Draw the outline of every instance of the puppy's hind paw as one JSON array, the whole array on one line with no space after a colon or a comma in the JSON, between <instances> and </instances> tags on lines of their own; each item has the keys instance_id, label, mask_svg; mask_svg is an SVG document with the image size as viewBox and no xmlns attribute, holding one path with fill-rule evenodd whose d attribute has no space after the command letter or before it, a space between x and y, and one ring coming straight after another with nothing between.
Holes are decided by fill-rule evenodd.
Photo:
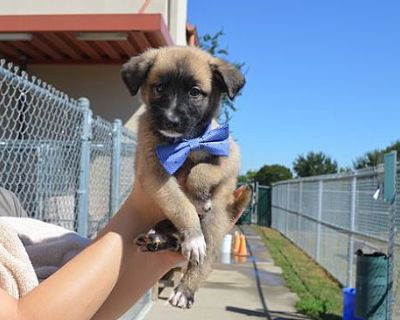
<instances>
[{"instance_id":1,"label":"puppy's hind paw","mask_svg":"<svg viewBox=\"0 0 400 320\"><path fill-rule=\"evenodd\" d=\"M142 234L138 236L135 240L136 245L139 247L140 251L145 252L155 252L164 250L168 250L176 252L181 249L181 243L179 238L177 234L173 233L168 235L151 232L153 233Z\"/></svg>"},{"instance_id":2,"label":"puppy's hind paw","mask_svg":"<svg viewBox=\"0 0 400 320\"><path fill-rule=\"evenodd\" d=\"M177 307L183 309L190 309L194 303L194 299L193 295L192 295L178 287L174 291L168 300L168 301L172 306Z\"/></svg>"},{"instance_id":3,"label":"puppy's hind paw","mask_svg":"<svg viewBox=\"0 0 400 320\"><path fill-rule=\"evenodd\" d=\"M138 247L142 247L147 245L150 241L150 240L147 234L140 234L137 238L136 236L135 243Z\"/></svg>"},{"instance_id":4,"label":"puppy's hind paw","mask_svg":"<svg viewBox=\"0 0 400 320\"><path fill-rule=\"evenodd\" d=\"M203 235L201 232L201 234L191 237L189 237L183 241L182 246L182 253L187 259L197 263L198 264L203 264L205 256L206 256L206 243Z\"/></svg>"}]
</instances>

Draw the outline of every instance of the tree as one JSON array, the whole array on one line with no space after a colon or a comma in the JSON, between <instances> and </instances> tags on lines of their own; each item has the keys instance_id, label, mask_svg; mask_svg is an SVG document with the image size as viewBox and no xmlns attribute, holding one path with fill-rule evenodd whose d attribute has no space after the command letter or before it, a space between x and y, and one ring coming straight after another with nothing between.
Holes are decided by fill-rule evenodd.
<instances>
[{"instance_id":1,"label":"tree","mask_svg":"<svg viewBox=\"0 0 400 320\"><path fill-rule=\"evenodd\" d=\"M261 185L265 185L270 186L274 183L280 181L285 180L292 179L292 173L289 168L286 167L281 165L275 164L273 165L265 165L258 170L254 177L254 179L260 183Z\"/></svg>"},{"instance_id":2,"label":"tree","mask_svg":"<svg viewBox=\"0 0 400 320\"><path fill-rule=\"evenodd\" d=\"M383 150L385 154L386 153L393 151L397 151L398 160L400 157L400 140L397 140L397 141L393 143L385 149Z\"/></svg>"},{"instance_id":3,"label":"tree","mask_svg":"<svg viewBox=\"0 0 400 320\"><path fill-rule=\"evenodd\" d=\"M360 169L368 167L376 166L379 164L383 163L384 155L392 151L397 151L398 158L400 158L400 140L398 140L390 145L384 149L379 150L379 149L367 152L362 156L357 158L354 162L353 160L353 165L354 169Z\"/></svg>"},{"instance_id":4,"label":"tree","mask_svg":"<svg viewBox=\"0 0 400 320\"><path fill-rule=\"evenodd\" d=\"M247 183L253 181L257 171L249 170L244 175L240 175L238 178L238 183Z\"/></svg>"},{"instance_id":5,"label":"tree","mask_svg":"<svg viewBox=\"0 0 400 320\"><path fill-rule=\"evenodd\" d=\"M298 156L293 163L293 168L296 173L298 177L305 177L319 175L337 173L338 171L338 166L336 161L331 159L330 157L326 155L322 152L309 152L306 156L302 155Z\"/></svg>"},{"instance_id":6,"label":"tree","mask_svg":"<svg viewBox=\"0 0 400 320\"><path fill-rule=\"evenodd\" d=\"M353 167L356 169L360 169L373 166L377 166L378 164L383 162L383 152L380 150L374 150L364 154L362 157L358 157L353 163Z\"/></svg>"},{"instance_id":7,"label":"tree","mask_svg":"<svg viewBox=\"0 0 400 320\"><path fill-rule=\"evenodd\" d=\"M229 54L227 50L220 47L220 38L225 35L222 29L213 35L207 34L199 37L199 47L208 52L214 56L218 56L225 59ZM222 107L220 112L219 119L223 122L228 122L231 118L232 112L237 110L234 104L227 96L228 95L223 95L222 100ZM245 63L239 63L235 62L237 63L233 63L237 68L243 72L243 70Z\"/></svg>"}]
</instances>

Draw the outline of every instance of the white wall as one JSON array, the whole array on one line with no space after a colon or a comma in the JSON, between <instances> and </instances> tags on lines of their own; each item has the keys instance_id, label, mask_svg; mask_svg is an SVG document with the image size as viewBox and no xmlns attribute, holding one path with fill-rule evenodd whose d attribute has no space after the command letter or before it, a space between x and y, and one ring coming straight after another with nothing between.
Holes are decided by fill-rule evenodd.
<instances>
[{"instance_id":1,"label":"white wall","mask_svg":"<svg viewBox=\"0 0 400 320\"><path fill-rule=\"evenodd\" d=\"M169 0L169 30L173 40L176 45L187 45L186 34L187 10L187 0Z\"/></svg>"},{"instance_id":2,"label":"white wall","mask_svg":"<svg viewBox=\"0 0 400 320\"><path fill-rule=\"evenodd\" d=\"M145 0L70 0L66 1L52 0L0 0L0 15L49 14L69 14L110 13L138 13L145 3ZM144 13L159 13L163 15L165 23L168 25L170 33L175 44L180 45L186 45L187 0L151 0L149 4L144 11Z\"/></svg>"},{"instance_id":3,"label":"white wall","mask_svg":"<svg viewBox=\"0 0 400 320\"><path fill-rule=\"evenodd\" d=\"M133 113L136 112L140 105L137 97L132 97L123 83L120 74L121 66L117 65L29 65L27 69L29 73L38 77L54 86L74 98L87 97L91 102L92 109L95 115L99 115L107 120L111 121L117 118L121 119L125 124L129 120Z\"/></svg>"},{"instance_id":4,"label":"white wall","mask_svg":"<svg viewBox=\"0 0 400 320\"><path fill-rule=\"evenodd\" d=\"M105 13L138 13L146 0L70 0L66 1L56 0L0 0L0 15L23 14L50 14ZM161 13L164 18L165 23L169 26L169 30L173 39L175 44L182 45L186 45L186 24L187 0L151 0L149 4L144 11L144 13Z\"/></svg>"},{"instance_id":5,"label":"white wall","mask_svg":"<svg viewBox=\"0 0 400 320\"><path fill-rule=\"evenodd\" d=\"M144 0L70 0L66 1L54 0L0 0L0 14L61 14L94 13L137 13L146 1ZM152 0L144 13L160 13L163 15L166 22L168 25L168 1L164 0Z\"/></svg>"}]
</instances>

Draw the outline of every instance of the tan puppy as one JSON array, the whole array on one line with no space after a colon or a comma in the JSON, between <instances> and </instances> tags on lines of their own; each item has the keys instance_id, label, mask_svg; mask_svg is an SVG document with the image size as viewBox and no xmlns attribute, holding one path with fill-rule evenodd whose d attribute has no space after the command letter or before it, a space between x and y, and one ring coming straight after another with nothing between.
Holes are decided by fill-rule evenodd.
<instances>
[{"instance_id":1,"label":"tan puppy","mask_svg":"<svg viewBox=\"0 0 400 320\"><path fill-rule=\"evenodd\" d=\"M235 205L232 194L236 186L236 179L239 169L239 151L235 142L229 137L225 140L229 154L221 155L211 153L193 140L219 126L215 120L218 115L222 94L226 94L230 99L234 98L245 82L243 75L236 67L195 47L168 47L157 49L151 49L133 58L122 67L122 78L133 96L140 90L140 96L147 109L139 120L138 139L135 167L136 177L143 188L161 209L179 232L182 252L189 260L188 268L170 300L170 304L183 308L189 308L193 304L194 294L200 283L210 272L213 259L227 230ZM178 144L185 141L190 141L191 152L181 166L176 171L168 172L158 152L158 146ZM184 191L180 186L179 179L186 180Z\"/></svg>"}]
</instances>

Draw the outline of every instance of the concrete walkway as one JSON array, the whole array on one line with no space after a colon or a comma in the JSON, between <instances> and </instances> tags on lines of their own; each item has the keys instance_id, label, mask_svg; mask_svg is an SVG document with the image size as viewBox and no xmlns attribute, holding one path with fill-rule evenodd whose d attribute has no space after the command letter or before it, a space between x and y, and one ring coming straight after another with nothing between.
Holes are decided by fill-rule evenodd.
<instances>
[{"instance_id":1,"label":"concrete walkway","mask_svg":"<svg viewBox=\"0 0 400 320\"><path fill-rule=\"evenodd\" d=\"M159 300L154 303L150 311L144 319L149 320L164 320L199 319L203 320L270 319L308 319L307 317L297 314L294 307L297 296L289 291L281 275L281 269L275 266L261 239L250 226L244 226L243 230L247 237L249 247L254 256L243 261L232 260L230 264L220 262L216 263L213 272L197 293L194 305L191 310L181 310L165 304L173 288L168 288L163 291Z\"/></svg>"}]
</instances>

